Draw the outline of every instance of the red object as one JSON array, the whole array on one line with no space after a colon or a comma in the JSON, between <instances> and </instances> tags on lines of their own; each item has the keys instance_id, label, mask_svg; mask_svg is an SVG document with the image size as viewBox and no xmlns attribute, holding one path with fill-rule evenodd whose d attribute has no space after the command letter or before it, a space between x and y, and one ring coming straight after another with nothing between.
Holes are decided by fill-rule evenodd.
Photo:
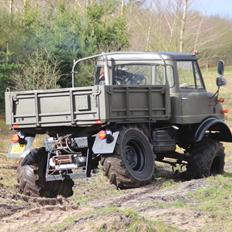
<instances>
[{"instance_id":1,"label":"red object","mask_svg":"<svg viewBox=\"0 0 232 232\"><path fill-rule=\"evenodd\" d=\"M13 124L12 128L13 126L13 129L18 129L19 127L19 125L17 124Z\"/></svg>"},{"instance_id":2,"label":"red object","mask_svg":"<svg viewBox=\"0 0 232 232\"><path fill-rule=\"evenodd\" d=\"M19 138L18 134L13 134L11 138L11 140L14 144L15 143L19 142L20 138Z\"/></svg>"},{"instance_id":3,"label":"red object","mask_svg":"<svg viewBox=\"0 0 232 232\"><path fill-rule=\"evenodd\" d=\"M229 109L225 109L221 110L221 113L224 114L229 113Z\"/></svg>"},{"instance_id":4,"label":"red object","mask_svg":"<svg viewBox=\"0 0 232 232\"><path fill-rule=\"evenodd\" d=\"M101 130L98 134L98 137L102 140L106 138L106 131L105 130Z\"/></svg>"},{"instance_id":5,"label":"red object","mask_svg":"<svg viewBox=\"0 0 232 232\"><path fill-rule=\"evenodd\" d=\"M220 103L224 103L224 98L219 98L218 101Z\"/></svg>"},{"instance_id":6,"label":"red object","mask_svg":"<svg viewBox=\"0 0 232 232\"><path fill-rule=\"evenodd\" d=\"M102 124L102 121L100 120L96 120L96 124Z\"/></svg>"}]
</instances>

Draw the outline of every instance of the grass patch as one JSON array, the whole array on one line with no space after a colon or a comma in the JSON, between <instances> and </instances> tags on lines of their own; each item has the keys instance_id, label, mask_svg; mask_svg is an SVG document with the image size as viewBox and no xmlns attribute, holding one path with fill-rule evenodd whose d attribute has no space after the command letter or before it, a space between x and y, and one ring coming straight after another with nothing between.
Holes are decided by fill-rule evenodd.
<instances>
[{"instance_id":1,"label":"grass patch","mask_svg":"<svg viewBox=\"0 0 232 232\"><path fill-rule=\"evenodd\" d=\"M0 152L5 153L6 153L8 148L9 142L9 138L11 133L10 129L8 125L6 125L5 120L5 119L1 114L0 116Z\"/></svg>"},{"instance_id":2,"label":"grass patch","mask_svg":"<svg viewBox=\"0 0 232 232\"><path fill-rule=\"evenodd\" d=\"M185 208L188 207L187 203L182 199L178 199L171 201L167 202L163 201L149 201L143 204L142 207L142 209L150 208L155 210L156 209L162 209L179 208L177 209L181 208ZM139 207L140 209L141 207L141 206Z\"/></svg>"},{"instance_id":3,"label":"grass patch","mask_svg":"<svg viewBox=\"0 0 232 232\"><path fill-rule=\"evenodd\" d=\"M67 217L61 222L53 226L51 227L53 228L46 228L41 231L45 232L59 232L64 231L71 227L75 224L75 217L73 216L69 216Z\"/></svg>"},{"instance_id":4,"label":"grass patch","mask_svg":"<svg viewBox=\"0 0 232 232\"><path fill-rule=\"evenodd\" d=\"M223 107L229 109L230 109L230 108L232 104L232 98L231 94L232 84L232 66L226 66L225 69L225 73L224 75L227 81L227 82L226 86L221 87L219 97L223 97L225 100L224 104L223 102ZM208 91L213 93L216 92L217 88L216 83L217 72L216 71L216 67L212 68L206 69L203 68L202 70L202 74L205 82L206 88ZM227 123L232 127L232 108L229 112L225 117Z\"/></svg>"},{"instance_id":5,"label":"grass patch","mask_svg":"<svg viewBox=\"0 0 232 232\"><path fill-rule=\"evenodd\" d=\"M223 229L223 231L232 231L228 228L232 228L232 224L231 220L232 216L232 177L226 173L224 176L220 176L212 177L208 178L207 183L208 181L208 187L204 187L199 189L193 193L189 194L195 201L195 207L204 212L208 214L212 221L211 225L204 228L203 231L213 231L219 231Z\"/></svg>"},{"instance_id":6,"label":"grass patch","mask_svg":"<svg viewBox=\"0 0 232 232\"><path fill-rule=\"evenodd\" d=\"M0 115L0 129L1 135L3 133L8 134L9 132L9 125L6 125L4 116Z\"/></svg>"},{"instance_id":7,"label":"grass patch","mask_svg":"<svg viewBox=\"0 0 232 232\"><path fill-rule=\"evenodd\" d=\"M0 154L0 188L1 186L1 185L8 188L14 188L16 184L16 173L17 161L15 160L9 160L4 154Z\"/></svg>"},{"instance_id":8,"label":"grass patch","mask_svg":"<svg viewBox=\"0 0 232 232\"><path fill-rule=\"evenodd\" d=\"M204 211L209 212L210 212L213 216L215 212L218 215L222 214L224 216L228 215L227 214L227 210L231 211L232 214L232 194L231 196L232 190L232 178L227 176L229 175L225 173L225 176L223 176L209 177L207 181L210 186L201 188L193 193L192 195L194 198L199 204L199 208Z\"/></svg>"},{"instance_id":9,"label":"grass patch","mask_svg":"<svg viewBox=\"0 0 232 232\"><path fill-rule=\"evenodd\" d=\"M116 221L112 221L111 224L106 225L106 224L101 225L100 228L97 228L97 231L101 232L112 231L123 231L132 232L136 231L143 232L167 232L178 231L175 227L168 225L161 221L157 221L151 220L140 215L136 210L130 209L123 209L108 207L110 208L105 208L104 210L100 210L97 212L103 214L111 216L109 215L113 213L117 213L121 217L120 222Z\"/></svg>"},{"instance_id":10,"label":"grass patch","mask_svg":"<svg viewBox=\"0 0 232 232\"><path fill-rule=\"evenodd\" d=\"M100 172L95 176L94 176L87 180L76 180L76 186L74 194L70 199L76 204L82 206L86 206L89 202L93 200L97 201L99 200L100 202L106 198L119 196L123 194L123 191L117 190L114 185L109 184L108 180L107 179L103 174L104 173Z\"/></svg>"},{"instance_id":11,"label":"grass patch","mask_svg":"<svg viewBox=\"0 0 232 232\"><path fill-rule=\"evenodd\" d=\"M173 187L175 185L175 181L171 179L170 180L168 179L164 181L161 186L161 189L167 189Z\"/></svg>"},{"instance_id":12,"label":"grass patch","mask_svg":"<svg viewBox=\"0 0 232 232\"><path fill-rule=\"evenodd\" d=\"M113 206L106 206L108 207L104 207L97 210L97 214L104 215L110 214L118 212L121 212L121 209L117 207Z\"/></svg>"},{"instance_id":13,"label":"grass patch","mask_svg":"<svg viewBox=\"0 0 232 232\"><path fill-rule=\"evenodd\" d=\"M155 206L155 208L160 209L178 208L185 208L187 206L185 202L184 201L180 199L176 199L175 201L169 202L157 202L154 204L155 203L151 204Z\"/></svg>"}]
</instances>

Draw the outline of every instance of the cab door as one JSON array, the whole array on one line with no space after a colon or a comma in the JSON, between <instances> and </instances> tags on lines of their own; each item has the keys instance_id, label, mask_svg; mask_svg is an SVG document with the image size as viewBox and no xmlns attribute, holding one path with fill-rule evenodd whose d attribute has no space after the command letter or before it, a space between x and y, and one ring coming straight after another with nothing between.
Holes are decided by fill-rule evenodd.
<instances>
[{"instance_id":1,"label":"cab door","mask_svg":"<svg viewBox=\"0 0 232 232\"><path fill-rule=\"evenodd\" d=\"M178 121L182 124L187 124L198 123L210 115L214 114L215 103L214 103L212 94L207 93L198 64L196 60L186 60L184 61L177 61L178 82L179 85L178 98L180 106L179 110Z\"/></svg>"}]
</instances>

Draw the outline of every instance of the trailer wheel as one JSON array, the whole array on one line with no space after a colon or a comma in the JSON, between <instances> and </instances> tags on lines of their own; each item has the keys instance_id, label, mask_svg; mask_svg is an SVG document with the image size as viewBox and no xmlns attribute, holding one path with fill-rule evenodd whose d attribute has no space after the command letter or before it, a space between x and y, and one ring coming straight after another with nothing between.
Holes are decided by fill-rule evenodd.
<instances>
[{"instance_id":1,"label":"trailer wheel","mask_svg":"<svg viewBox=\"0 0 232 232\"><path fill-rule=\"evenodd\" d=\"M209 139L205 139L205 140L196 144L192 147L190 152L191 156L189 161L187 165L187 177L193 179L191 178L196 179L204 177L207 177L211 175L223 174L224 168L224 161L225 157L224 148L222 144L217 141Z\"/></svg>"},{"instance_id":2,"label":"trailer wheel","mask_svg":"<svg viewBox=\"0 0 232 232\"><path fill-rule=\"evenodd\" d=\"M65 197L70 197L73 193L72 189L74 182L70 179L66 179L62 181L58 181L46 182L45 179L45 174L47 158L47 154L44 148L37 149L33 149L22 161L19 166L17 170L17 179L19 187L20 192L26 195L38 197L48 197L50 198L57 197L57 195L61 195Z\"/></svg>"},{"instance_id":3,"label":"trailer wheel","mask_svg":"<svg viewBox=\"0 0 232 232\"><path fill-rule=\"evenodd\" d=\"M120 132L115 149L114 155L110 157L104 157L102 160L104 174L108 177L111 184L115 184L119 188L129 188L138 187L149 183L152 179L154 172L154 156L152 148L150 143L146 135L142 131L137 128L123 128Z\"/></svg>"}]
</instances>

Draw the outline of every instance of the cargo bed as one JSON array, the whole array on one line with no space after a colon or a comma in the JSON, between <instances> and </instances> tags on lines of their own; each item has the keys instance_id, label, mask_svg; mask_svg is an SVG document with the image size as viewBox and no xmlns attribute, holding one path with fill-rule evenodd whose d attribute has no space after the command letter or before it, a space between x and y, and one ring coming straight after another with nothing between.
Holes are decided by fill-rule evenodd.
<instances>
[{"instance_id":1,"label":"cargo bed","mask_svg":"<svg viewBox=\"0 0 232 232\"><path fill-rule=\"evenodd\" d=\"M97 86L73 88L46 90L40 90L13 92L6 92L5 100L6 102L6 123L10 125L14 128L36 128L64 126L90 126L94 124L109 122L125 123L138 122L146 122L168 120L170 117L170 99L168 86L163 85L161 86L106 86L97 85Z\"/></svg>"}]
</instances>

